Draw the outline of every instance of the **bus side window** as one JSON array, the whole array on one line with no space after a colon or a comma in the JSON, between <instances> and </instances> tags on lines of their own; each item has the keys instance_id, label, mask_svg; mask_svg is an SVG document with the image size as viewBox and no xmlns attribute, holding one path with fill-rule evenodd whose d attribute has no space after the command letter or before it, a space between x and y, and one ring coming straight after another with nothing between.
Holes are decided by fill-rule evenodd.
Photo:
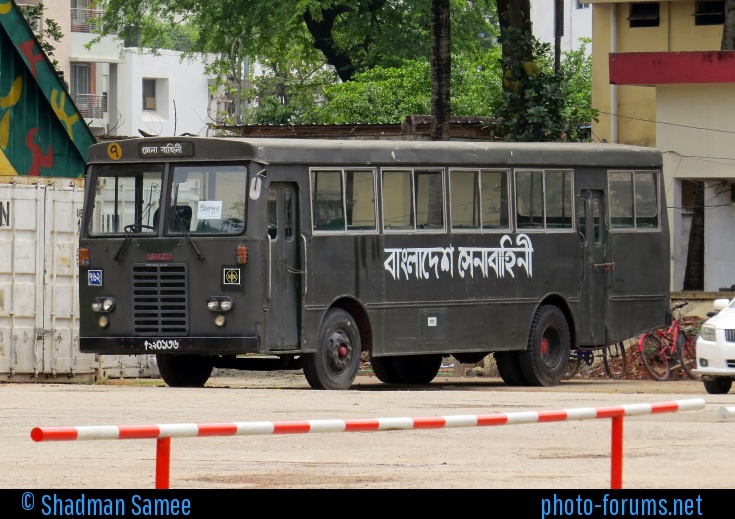
<instances>
[{"instance_id":1,"label":"bus side window","mask_svg":"<svg viewBox=\"0 0 735 519\"><path fill-rule=\"evenodd\" d=\"M548 229L571 229L572 225L572 176L571 171L548 170L544 172L545 212L545 227Z\"/></svg>"},{"instance_id":2,"label":"bus side window","mask_svg":"<svg viewBox=\"0 0 735 519\"><path fill-rule=\"evenodd\" d=\"M611 228L634 228L633 199L633 176L631 171L608 171L609 197L609 204L610 224Z\"/></svg>"},{"instance_id":3,"label":"bus side window","mask_svg":"<svg viewBox=\"0 0 735 519\"><path fill-rule=\"evenodd\" d=\"M598 198L594 198L592 204L592 214L593 234L593 238L595 245L601 245L601 223L601 212L600 201Z\"/></svg>"},{"instance_id":4,"label":"bus side window","mask_svg":"<svg viewBox=\"0 0 735 519\"><path fill-rule=\"evenodd\" d=\"M344 206L343 199L342 170L311 170L312 205L313 231L324 231L345 230Z\"/></svg>"},{"instance_id":5,"label":"bus side window","mask_svg":"<svg viewBox=\"0 0 735 519\"><path fill-rule=\"evenodd\" d=\"M537 228L542 229L544 225L543 186L543 171L517 171L516 174L516 224L518 229L532 229Z\"/></svg>"},{"instance_id":6,"label":"bus side window","mask_svg":"<svg viewBox=\"0 0 735 519\"><path fill-rule=\"evenodd\" d=\"M290 189L286 189L283 194L284 196L284 214L283 218L284 222L283 226L284 234L284 240L289 241L293 238L294 232L294 221L293 206L292 193Z\"/></svg>"},{"instance_id":7,"label":"bus side window","mask_svg":"<svg viewBox=\"0 0 735 519\"><path fill-rule=\"evenodd\" d=\"M482 170L479 187L482 212L482 229L507 229L509 225L508 190L508 174L506 170Z\"/></svg>"},{"instance_id":8,"label":"bus side window","mask_svg":"<svg viewBox=\"0 0 735 519\"><path fill-rule=\"evenodd\" d=\"M635 219L637 228L657 228L659 225L657 178L655 172L645 171L635 171Z\"/></svg>"},{"instance_id":9,"label":"bus side window","mask_svg":"<svg viewBox=\"0 0 735 519\"><path fill-rule=\"evenodd\" d=\"M276 239L278 232L277 202L277 192L275 188L271 187L267 189L267 216L268 228L267 232L271 239Z\"/></svg>"},{"instance_id":10,"label":"bus side window","mask_svg":"<svg viewBox=\"0 0 735 519\"><path fill-rule=\"evenodd\" d=\"M345 180L347 223L347 230L376 230L375 194L375 178L373 170L345 170Z\"/></svg>"},{"instance_id":11,"label":"bus side window","mask_svg":"<svg viewBox=\"0 0 735 519\"><path fill-rule=\"evenodd\" d=\"M418 170L414 172L414 179L416 211L416 228L425 230L444 229L444 225L443 210L444 206L443 199L443 176L441 170Z\"/></svg>"},{"instance_id":12,"label":"bus side window","mask_svg":"<svg viewBox=\"0 0 735 519\"><path fill-rule=\"evenodd\" d=\"M480 227L479 175L479 171L465 170L452 170L450 173L450 198L451 224L453 229L476 229Z\"/></svg>"},{"instance_id":13,"label":"bus side window","mask_svg":"<svg viewBox=\"0 0 735 519\"><path fill-rule=\"evenodd\" d=\"M402 230L413 229L412 188L412 170L383 170L382 177L383 217L383 228L387 230Z\"/></svg>"}]
</instances>

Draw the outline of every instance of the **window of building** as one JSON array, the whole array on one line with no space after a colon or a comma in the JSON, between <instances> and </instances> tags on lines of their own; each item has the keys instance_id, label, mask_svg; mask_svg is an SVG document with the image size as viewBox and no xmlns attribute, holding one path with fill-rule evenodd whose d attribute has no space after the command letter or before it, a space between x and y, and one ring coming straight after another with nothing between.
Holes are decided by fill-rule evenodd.
<instances>
[{"instance_id":1,"label":"window of building","mask_svg":"<svg viewBox=\"0 0 735 519\"><path fill-rule=\"evenodd\" d=\"M156 79L143 79L143 110L156 110Z\"/></svg>"},{"instance_id":2,"label":"window of building","mask_svg":"<svg viewBox=\"0 0 735 519\"><path fill-rule=\"evenodd\" d=\"M630 4L630 8L628 20L631 28L648 27L658 27L659 25L660 12L659 2L635 2Z\"/></svg>"},{"instance_id":3,"label":"window of building","mask_svg":"<svg viewBox=\"0 0 735 519\"><path fill-rule=\"evenodd\" d=\"M585 9L590 8L590 3L586 3L581 1L582 0L577 0L577 9Z\"/></svg>"},{"instance_id":4,"label":"window of building","mask_svg":"<svg viewBox=\"0 0 735 519\"><path fill-rule=\"evenodd\" d=\"M695 11L693 15L695 18L695 25L723 25L725 18L725 10L724 1L710 0L695 1Z\"/></svg>"}]
</instances>

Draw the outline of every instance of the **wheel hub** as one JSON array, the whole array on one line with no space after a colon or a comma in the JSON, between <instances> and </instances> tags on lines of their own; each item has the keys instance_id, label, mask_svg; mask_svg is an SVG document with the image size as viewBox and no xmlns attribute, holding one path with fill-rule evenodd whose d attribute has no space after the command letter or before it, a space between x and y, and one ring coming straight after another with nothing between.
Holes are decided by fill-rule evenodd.
<instances>
[{"instance_id":1,"label":"wheel hub","mask_svg":"<svg viewBox=\"0 0 735 519\"><path fill-rule=\"evenodd\" d=\"M350 340L346 335L339 331L335 331L330 338L331 347L329 356L331 363L336 370L343 370L347 368L351 362L352 352L352 348Z\"/></svg>"}]
</instances>

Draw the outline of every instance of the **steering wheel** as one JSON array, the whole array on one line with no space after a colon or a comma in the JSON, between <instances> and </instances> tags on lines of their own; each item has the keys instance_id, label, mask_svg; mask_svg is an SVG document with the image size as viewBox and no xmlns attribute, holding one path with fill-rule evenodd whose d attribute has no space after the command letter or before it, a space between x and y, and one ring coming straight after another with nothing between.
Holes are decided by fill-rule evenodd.
<instances>
[{"instance_id":1,"label":"steering wheel","mask_svg":"<svg viewBox=\"0 0 735 519\"><path fill-rule=\"evenodd\" d=\"M156 228L152 226L144 224L131 224L125 226L124 229L125 232L134 232L136 227L138 227L141 229L156 230Z\"/></svg>"}]
</instances>

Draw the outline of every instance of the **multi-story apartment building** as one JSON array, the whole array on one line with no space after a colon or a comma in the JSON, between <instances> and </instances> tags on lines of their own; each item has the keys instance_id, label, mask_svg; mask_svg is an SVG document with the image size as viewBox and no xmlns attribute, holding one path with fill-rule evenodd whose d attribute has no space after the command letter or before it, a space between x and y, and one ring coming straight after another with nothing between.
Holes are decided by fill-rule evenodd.
<instances>
[{"instance_id":1,"label":"multi-story apartment building","mask_svg":"<svg viewBox=\"0 0 735 519\"><path fill-rule=\"evenodd\" d=\"M698 182L704 182L704 223L704 291L716 291L734 286L735 231L733 205L735 198L735 149L731 122L735 119L735 101L731 93L735 82L735 51L720 51L724 19L724 0L673 0L657 2L630 2L615 0L587 0L592 4L593 26L593 63L592 96L593 106L600 110L599 122L592 123L593 138L600 141L656 146L665 153L664 177L672 234L672 290L682 290L687 262L690 228L695 208L694 192Z\"/></svg>"},{"instance_id":2,"label":"multi-story apartment building","mask_svg":"<svg viewBox=\"0 0 735 519\"><path fill-rule=\"evenodd\" d=\"M94 0L64 0L44 3L45 18L52 19L58 23L64 36L60 42L54 42L54 56L58 62L71 96L94 135L138 136L142 133L165 136L186 133L205 135L208 123L214 122L216 103L210 93L209 87L214 79L206 73L202 60L181 60L181 53L163 50L156 56L136 48L125 48L121 40L109 35L87 49L94 36L94 24L99 12L94 6ZM33 4L43 3L38 0L22 0L18 3Z\"/></svg>"},{"instance_id":3,"label":"multi-story apartment building","mask_svg":"<svg viewBox=\"0 0 735 519\"><path fill-rule=\"evenodd\" d=\"M531 18L533 34L539 40L550 44L554 46L556 42L556 19L560 21L560 29L559 40L561 52L575 50L580 47L580 38L592 39L592 19L591 4L585 0L531 0ZM590 46L586 46L587 56L591 51ZM557 8L560 12L558 18L556 12Z\"/></svg>"}]
</instances>

